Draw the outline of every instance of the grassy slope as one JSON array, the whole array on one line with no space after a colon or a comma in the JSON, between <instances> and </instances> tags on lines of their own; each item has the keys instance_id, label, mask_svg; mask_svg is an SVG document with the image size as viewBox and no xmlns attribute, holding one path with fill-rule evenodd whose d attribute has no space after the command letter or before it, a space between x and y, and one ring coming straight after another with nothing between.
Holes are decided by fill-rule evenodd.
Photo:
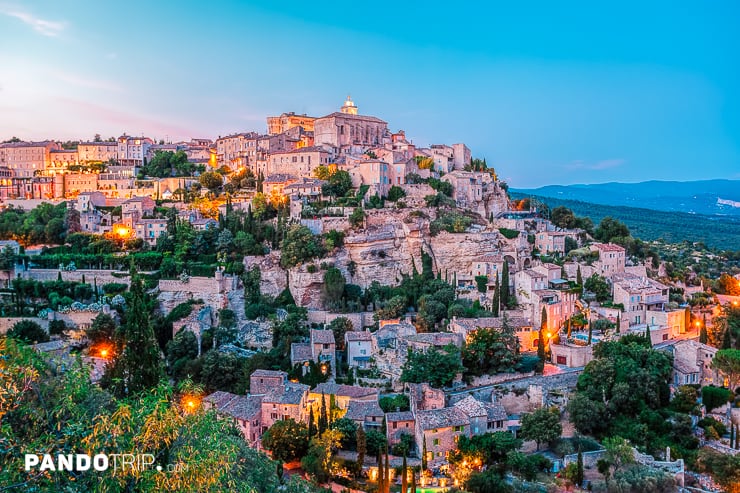
<instances>
[{"instance_id":1,"label":"grassy slope","mask_svg":"<svg viewBox=\"0 0 740 493\"><path fill-rule=\"evenodd\" d=\"M568 200L545 197L536 197L552 209L560 205L570 208L577 215L590 217L596 226L603 217L611 216L627 224L633 236L648 241L662 238L668 242L679 242L684 240L704 242L707 246L724 250L740 250L740 219L728 217L716 217L678 212L667 212L631 207L602 205L572 200ZM525 198L524 194L512 193L512 198Z\"/></svg>"}]
</instances>

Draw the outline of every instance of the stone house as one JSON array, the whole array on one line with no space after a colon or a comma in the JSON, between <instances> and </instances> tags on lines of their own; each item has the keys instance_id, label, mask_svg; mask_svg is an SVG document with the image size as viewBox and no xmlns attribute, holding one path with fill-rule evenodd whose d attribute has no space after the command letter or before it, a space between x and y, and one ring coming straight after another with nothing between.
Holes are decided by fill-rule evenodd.
<instances>
[{"instance_id":1,"label":"stone house","mask_svg":"<svg viewBox=\"0 0 740 493\"><path fill-rule=\"evenodd\" d=\"M363 369L369 366L372 353L372 334L368 331L347 331L345 335L346 359L349 366Z\"/></svg>"},{"instance_id":2,"label":"stone house","mask_svg":"<svg viewBox=\"0 0 740 493\"><path fill-rule=\"evenodd\" d=\"M592 243L589 248L593 252L598 252L599 256L598 260L594 262L594 266L599 274L605 277L609 277L614 274L625 272L625 249L618 245L610 243L606 244L602 243Z\"/></svg>"},{"instance_id":3,"label":"stone house","mask_svg":"<svg viewBox=\"0 0 740 493\"><path fill-rule=\"evenodd\" d=\"M346 411L349 407L351 402L355 401L364 402L378 402L379 390L374 388L336 384L334 382L324 382L319 384L309 392L309 403L320 405L322 396L326 396L328 405L329 396L334 396L335 404L341 410Z\"/></svg>"},{"instance_id":4,"label":"stone house","mask_svg":"<svg viewBox=\"0 0 740 493\"><path fill-rule=\"evenodd\" d=\"M319 365L328 364L332 375L336 375L336 346L333 331L329 330L310 329L309 342L305 343L291 343L291 365L305 364L309 361L313 361Z\"/></svg>"},{"instance_id":5,"label":"stone house","mask_svg":"<svg viewBox=\"0 0 740 493\"><path fill-rule=\"evenodd\" d=\"M507 417L506 411L501 404L492 402L485 402L477 399L470 394L463 399L455 403L453 406L461 410L468 416L470 428L469 429L471 435L476 435L501 431L505 431L505 424Z\"/></svg>"},{"instance_id":6,"label":"stone house","mask_svg":"<svg viewBox=\"0 0 740 493\"><path fill-rule=\"evenodd\" d=\"M261 412L262 434L266 431L278 420L292 419L298 422L307 422L308 415L307 410L308 396L310 387L307 385L285 381L282 385L268 389L266 393L262 396L261 407Z\"/></svg>"},{"instance_id":7,"label":"stone house","mask_svg":"<svg viewBox=\"0 0 740 493\"><path fill-rule=\"evenodd\" d=\"M459 334L466 339L479 328L501 330L504 321L503 317L487 317L466 319L466 318L453 317L448 327L450 331ZM519 316L507 316L507 322L513 330L519 341L520 348L526 351L535 347L533 341L538 340L538 326L534 326L530 318Z\"/></svg>"},{"instance_id":8,"label":"stone house","mask_svg":"<svg viewBox=\"0 0 740 493\"><path fill-rule=\"evenodd\" d=\"M424 410L440 409L445 407L445 395L442 390L433 388L427 383L414 384L412 383L407 383L406 388L409 395L410 408L413 413Z\"/></svg>"},{"instance_id":9,"label":"stone house","mask_svg":"<svg viewBox=\"0 0 740 493\"><path fill-rule=\"evenodd\" d=\"M259 444L262 433L261 422L261 396L250 395L244 396L218 391L206 396L203 400L204 409L213 409L221 416L232 419L245 438L250 447L259 448Z\"/></svg>"},{"instance_id":10,"label":"stone house","mask_svg":"<svg viewBox=\"0 0 740 493\"><path fill-rule=\"evenodd\" d=\"M134 224L135 237L142 239L152 246L156 245L158 238L166 234L168 221L167 219L138 219Z\"/></svg>"},{"instance_id":11,"label":"stone house","mask_svg":"<svg viewBox=\"0 0 740 493\"><path fill-rule=\"evenodd\" d=\"M399 411L395 412L386 413L386 434L389 446L392 447L400 442L403 435L406 434L414 436L415 430L415 419L414 414L410 411Z\"/></svg>"},{"instance_id":12,"label":"stone house","mask_svg":"<svg viewBox=\"0 0 740 493\"><path fill-rule=\"evenodd\" d=\"M344 417L353 421L359 426L361 426L366 430L373 430L380 431L385 414L378 404L377 400L371 401L367 401L351 400Z\"/></svg>"},{"instance_id":13,"label":"stone house","mask_svg":"<svg viewBox=\"0 0 740 493\"><path fill-rule=\"evenodd\" d=\"M331 162L329 153L323 147L317 146L300 148L287 151L271 153L268 162L268 174L291 174L297 177L313 178L314 170L320 166L326 166Z\"/></svg>"},{"instance_id":14,"label":"stone house","mask_svg":"<svg viewBox=\"0 0 740 493\"><path fill-rule=\"evenodd\" d=\"M421 451L426 450L428 464L433 467L446 461L449 452L457 449L457 441L461 435L470 436L470 420L468 416L462 409L453 406L439 409L420 410L415 413L415 438L417 450Z\"/></svg>"},{"instance_id":15,"label":"stone house","mask_svg":"<svg viewBox=\"0 0 740 493\"><path fill-rule=\"evenodd\" d=\"M676 386L691 384L697 384L702 386L709 385L722 385L724 382L716 370L712 369L711 365L712 361L718 350L718 349L691 339L677 341L665 349L674 356L672 384Z\"/></svg>"}]
</instances>

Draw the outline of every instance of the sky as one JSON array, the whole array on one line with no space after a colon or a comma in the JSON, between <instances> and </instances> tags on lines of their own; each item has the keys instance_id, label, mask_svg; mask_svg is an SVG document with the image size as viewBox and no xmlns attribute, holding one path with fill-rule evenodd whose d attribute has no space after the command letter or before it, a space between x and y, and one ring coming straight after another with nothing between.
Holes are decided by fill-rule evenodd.
<instances>
[{"instance_id":1,"label":"sky","mask_svg":"<svg viewBox=\"0 0 740 493\"><path fill-rule=\"evenodd\" d=\"M362 113L383 118L394 132L402 128L416 145L464 142L514 187L525 188L553 184L740 178L740 1L498 2L377 1L373 2L221 1L94 2L85 0L0 1L0 141L15 136L28 140L57 139L91 139L96 132L106 137L128 133L173 141L245 131L266 131L265 117L291 111L319 117L337 110L350 94Z\"/></svg>"}]
</instances>

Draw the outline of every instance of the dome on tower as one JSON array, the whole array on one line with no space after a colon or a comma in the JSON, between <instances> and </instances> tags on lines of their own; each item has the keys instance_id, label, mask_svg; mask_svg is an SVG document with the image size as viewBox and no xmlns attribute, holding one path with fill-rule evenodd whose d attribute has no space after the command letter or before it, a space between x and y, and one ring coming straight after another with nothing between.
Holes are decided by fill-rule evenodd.
<instances>
[{"instance_id":1,"label":"dome on tower","mask_svg":"<svg viewBox=\"0 0 740 493\"><path fill-rule=\"evenodd\" d=\"M348 114L357 115L358 113L358 109L355 105L350 96L348 95L340 111L343 113Z\"/></svg>"}]
</instances>

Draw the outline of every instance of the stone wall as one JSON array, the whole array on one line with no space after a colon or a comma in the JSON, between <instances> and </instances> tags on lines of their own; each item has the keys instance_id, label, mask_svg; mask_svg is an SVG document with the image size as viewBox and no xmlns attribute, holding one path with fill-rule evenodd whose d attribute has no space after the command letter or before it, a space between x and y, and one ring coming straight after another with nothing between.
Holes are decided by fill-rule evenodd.
<instances>
[{"instance_id":1,"label":"stone wall","mask_svg":"<svg viewBox=\"0 0 740 493\"><path fill-rule=\"evenodd\" d=\"M36 317L19 317L15 318L7 317L2 317L0 320L0 334L4 334L17 323L24 320L29 320L37 323L43 328L48 331L49 320Z\"/></svg>"},{"instance_id":2,"label":"stone wall","mask_svg":"<svg viewBox=\"0 0 740 493\"><path fill-rule=\"evenodd\" d=\"M120 283L128 285L130 281L128 274L129 273L111 270L102 270L82 269L74 271L61 271L57 269L34 269L36 268L18 272L22 278L40 281L56 281L60 272L63 281L67 281L82 282L83 274L85 277L85 282L91 285L96 281L99 288L106 283ZM112 274L117 273L123 277L117 277Z\"/></svg>"},{"instance_id":3,"label":"stone wall","mask_svg":"<svg viewBox=\"0 0 740 493\"><path fill-rule=\"evenodd\" d=\"M160 280L158 286L160 292L185 292L190 293L197 297L200 293L204 295L221 293L228 289L230 283L228 278L218 279L220 278L195 277L191 277L186 283L179 280Z\"/></svg>"},{"instance_id":4,"label":"stone wall","mask_svg":"<svg viewBox=\"0 0 740 493\"><path fill-rule=\"evenodd\" d=\"M374 312L341 313L333 313L323 310L308 310L308 323L325 324L331 323L334 319L342 317L349 319L352 323L354 330L361 330L365 327L372 326L375 322L373 318Z\"/></svg>"}]
</instances>

